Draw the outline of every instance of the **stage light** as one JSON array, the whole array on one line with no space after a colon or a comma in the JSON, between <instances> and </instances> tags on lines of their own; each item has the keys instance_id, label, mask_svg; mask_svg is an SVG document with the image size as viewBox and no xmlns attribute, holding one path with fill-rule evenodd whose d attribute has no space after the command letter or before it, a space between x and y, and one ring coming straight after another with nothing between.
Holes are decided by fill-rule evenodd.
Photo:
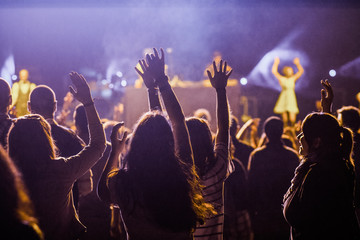
<instances>
[{"instance_id":1,"label":"stage light","mask_svg":"<svg viewBox=\"0 0 360 240\"><path fill-rule=\"evenodd\" d=\"M117 75L120 79L123 75L124 74L120 71L117 71L116 73L116 77Z\"/></svg>"},{"instance_id":2,"label":"stage light","mask_svg":"<svg viewBox=\"0 0 360 240\"><path fill-rule=\"evenodd\" d=\"M248 82L247 78L243 77L240 79L241 86L242 85L246 85Z\"/></svg>"},{"instance_id":3,"label":"stage light","mask_svg":"<svg viewBox=\"0 0 360 240\"><path fill-rule=\"evenodd\" d=\"M102 82L100 83L103 85L105 85L109 82L105 79L104 79L100 81Z\"/></svg>"},{"instance_id":4,"label":"stage light","mask_svg":"<svg viewBox=\"0 0 360 240\"><path fill-rule=\"evenodd\" d=\"M331 77L335 77L336 75L336 71L333 69L332 68L329 72L329 74Z\"/></svg>"},{"instance_id":5,"label":"stage light","mask_svg":"<svg viewBox=\"0 0 360 240\"><path fill-rule=\"evenodd\" d=\"M15 81L18 79L17 75L12 75L11 78L14 82Z\"/></svg>"},{"instance_id":6,"label":"stage light","mask_svg":"<svg viewBox=\"0 0 360 240\"><path fill-rule=\"evenodd\" d=\"M167 53L171 54L173 50L172 48L167 48L166 51Z\"/></svg>"},{"instance_id":7,"label":"stage light","mask_svg":"<svg viewBox=\"0 0 360 240\"><path fill-rule=\"evenodd\" d=\"M125 87L127 85L127 81L125 79L121 81L121 86Z\"/></svg>"},{"instance_id":8,"label":"stage light","mask_svg":"<svg viewBox=\"0 0 360 240\"><path fill-rule=\"evenodd\" d=\"M110 89L114 88L114 84L110 83L112 84L109 84L109 88L112 88Z\"/></svg>"}]
</instances>

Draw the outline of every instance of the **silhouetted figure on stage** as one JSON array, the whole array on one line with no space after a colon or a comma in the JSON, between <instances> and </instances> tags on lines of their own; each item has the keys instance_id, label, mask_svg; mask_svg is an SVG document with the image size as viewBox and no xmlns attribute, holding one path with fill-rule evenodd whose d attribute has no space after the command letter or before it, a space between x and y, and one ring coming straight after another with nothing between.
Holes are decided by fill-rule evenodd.
<instances>
[{"instance_id":1,"label":"silhouetted figure on stage","mask_svg":"<svg viewBox=\"0 0 360 240\"><path fill-rule=\"evenodd\" d=\"M278 80L280 85L282 89L278 99L274 108L274 113L281 115L285 126L291 126L293 127L296 121L296 117L299 112L297 101L295 93L295 85L296 81L300 78L304 71L303 67L301 66L299 58L295 58L293 61L299 70L295 74L292 67L288 66L283 67L282 71L283 75L278 72L278 67L280 63L280 60L277 56L272 67L272 72Z\"/></svg>"},{"instance_id":2,"label":"silhouetted figure on stage","mask_svg":"<svg viewBox=\"0 0 360 240\"><path fill-rule=\"evenodd\" d=\"M19 73L19 82L15 82L12 86L12 103L14 107L15 105L15 113L16 117L25 116L23 115L29 114L27 107L27 103L29 99L29 96L31 92L36 86L37 85L29 81L29 74L28 70L24 69L21 69Z\"/></svg>"},{"instance_id":3,"label":"silhouetted figure on stage","mask_svg":"<svg viewBox=\"0 0 360 240\"><path fill-rule=\"evenodd\" d=\"M284 218L282 212L282 203L283 197L290 185L295 169L299 163L299 158L296 152L292 149L285 146L281 140L283 132L283 123L279 117L269 117L264 124L264 131L268 139L266 145L254 150L251 154L248 169L248 177L249 201L251 217L251 221L254 233L254 240L270 239L285 240L289 239L289 227Z\"/></svg>"},{"instance_id":4,"label":"silhouetted figure on stage","mask_svg":"<svg viewBox=\"0 0 360 240\"><path fill-rule=\"evenodd\" d=\"M10 107L12 103L11 89L10 86L7 81L1 78L0 79L0 145L2 145L2 147L6 149L7 147L7 135L13 121L10 117L9 114Z\"/></svg>"}]
</instances>

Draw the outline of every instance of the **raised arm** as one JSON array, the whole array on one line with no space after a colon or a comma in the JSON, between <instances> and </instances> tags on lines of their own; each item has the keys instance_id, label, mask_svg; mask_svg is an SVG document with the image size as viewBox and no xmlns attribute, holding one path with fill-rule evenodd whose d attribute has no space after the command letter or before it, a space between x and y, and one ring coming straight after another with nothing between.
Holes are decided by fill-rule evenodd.
<instances>
[{"instance_id":1,"label":"raised arm","mask_svg":"<svg viewBox=\"0 0 360 240\"><path fill-rule=\"evenodd\" d=\"M297 73L294 74L296 80L295 81L299 79L304 72L304 70L301 64L300 65L300 61L298 57L294 59L293 62L296 66L298 70Z\"/></svg>"},{"instance_id":2,"label":"raised arm","mask_svg":"<svg viewBox=\"0 0 360 240\"><path fill-rule=\"evenodd\" d=\"M88 122L90 138L89 144L78 154L74 156L67 159L70 165L69 167L79 175L78 177L80 177L94 165L96 161L100 159L105 149L105 136L103 128L92 98L89 86L84 77L76 72L70 72L70 78L75 88L70 86L70 91L76 99L84 105Z\"/></svg>"},{"instance_id":3,"label":"raised arm","mask_svg":"<svg viewBox=\"0 0 360 240\"><path fill-rule=\"evenodd\" d=\"M178 156L184 161L191 165L194 165L193 158L192 150L190 142L188 131L185 121L185 117L183 113L182 109L175 94L172 89L168 81L168 77L165 75L164 68L165 63L164 56L164 52L161 48L161 58L155 48L154 50L154 54L149 55L145 56L149 66L149 70L153 76L156 84L159 88L163 101L173 129L174 138L175 146L175 150Z\"/></svg>"},{"instance_id":4,"label":"raised arm","mask_svg":"<svg viewBox=\"0 0 360 240\"><path fill-rule=\"evenodd\" d=\"M144 83L147 88L148 92L149 108L151 110L157 110L161 111L162 110L158 94L158 89L155 83L155 81L148 69L150 67L146 64L145 60L139 60L139 64L141 68L141 70L136 67L135 68L136 72L140 75L143 80Z\"/></svg>"},{"instance_id":5,"label":"raised arm","mask_svg":"<svg viewBox=\"0 0 360 240\"><path fill-rule=\"evenodd\" d=\"M324 88L325 89L321 89L321 107L322 112L329 113L331 114L332 108L332 104L334 96L333 92L332 87L328 81L327 78L324 82L324 80L321 80L321 83Z\"/></svg>"},{"instance_id":6,"label":"raised arm","mask_svg":"<svg viewBox=\"0 0 360 240\"><path fill-rule=\"evenodd\" d=\"M97 187L97 193L99 198L103 201L107 203L111 203L110 193L108 188L107 187L106 183L107 181L107 177L109 173L118 169L119 169L119 164L121 152L123 151L125 145L125 141L127 136L127 132L125 131L121 139L118 138L118 133L119 129L125 124L122 122L117 124L112 128L111 137L110 135L111 143L111 152L103 171Z\"/></svg>"},{"instance_id":7,"label":"raised arm","mask_svg":"<svg viewBox=\"0 0 360 240\"><path fill-rule=\"evenodd\" d=\"M278 72L278 68L280 63L280 61L279 57L275 57L274 62L272 68L272 72L278 80L283 76Z\"/></svg>"},{"instance_id":8,"label":"raised arm","mask_svg":"<svg viewBox=\"0 0 360 240\"><path fill-rule=\"evenodd\" d=\"M208 76L212 86L216 90L217 100L217 108L216 112L217 116L217 132L215 140L215 144L221 142L228 145L229 141L229 109L226 92L226 88L228 79L232 72L232 70L228 73L226 73L227 66L227 62L225 60L223 68L223 59L220 62L219 71L217 69L215 61L213 62L214 76L212 76L210 71L207 71Z\"/></svg>"}]
</instances>

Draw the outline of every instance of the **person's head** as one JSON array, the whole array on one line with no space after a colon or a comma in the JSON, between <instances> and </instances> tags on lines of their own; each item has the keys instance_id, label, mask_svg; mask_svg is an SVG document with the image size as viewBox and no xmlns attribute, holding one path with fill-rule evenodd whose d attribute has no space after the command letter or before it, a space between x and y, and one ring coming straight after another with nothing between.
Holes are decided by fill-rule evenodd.
<instances>
[{"instance_id":1,"label":"person's head","mask_svg":"<svg viewBox=\"0 0 360 240\"><path fill-rule=\"evenodd\" d=\"M211 115L209 111L207 109L203 108L198 108L200 109L195 110L193 116L199 118L207 120L210 124L211 121Z\"/></svg>"},{"instance_id":2,"label":"person's head","mask_svg":"<svg viewBox=\"0 0 360 240\"><path fill-rule=\"evenodd\" d=\"M280 118L275 116L270 116L272 117L267 118L264 124L264 131L270 143L271 142L277 142L281 141L281 139L283 132L283 122Z\"/></svg>"},{"instance_id":3,"label":"person's head","mask_svg":"<svg viewBox=\"0 0 360 240\"><path fill-rule=\"evenodd\" d=\"M135 127L132 135L126 162L127 165L130 170L147 171L154 168L158 168L160 166L167 165L171 160L166 161L166 158L174 158L174 140L172 131L168 121L160 112L147 112L140 118Z\"/></svg>"},{"instance_id":4,"label":"person's head","mask_svg":"<svg viewBox=\"0 0 360 240\"><path fill-rule=\"evenodd\" d=\"M53 118L56 110L56 107L57 103L54 91L49 87L45 85L40 85L33 89L33 90L30 94L28 105L28 110L33 114L37 114L41 115L45 118Z\"/></svg>"},{"instance_id":5,"label":"person's head","mask_svg":"<svg viewBox=\"0 0 360 240\"><path fill-rule=\"evenodd\" d=\"M89 143L89 139L88 122L86 113L85 108L82 104L78 104L80 105L77 105L74 112L74 116L73 116L75 124L76 130L77 135L87 144Z\"/></svg>"},{"instance_id":6,"label":"person's head","mask_svg":"<svg viewBox=\"0 0 360 240\"><path fill-rule=\"evenodd\" d=\"M7 81L1 78L0 79L0 113L8 113L10 105L12 104L11 88Z\"/></svg>"},{"instance_id":7,"label":"person's head","mask_svg":"<svg viewBox=\"0 0 360 240\"><path fill-rule=\"evenodd\" d=\"M28 70L24 69L21 69L19 72L19 77L20 81L27 81L28 79L29 74Z\"/></svg>"},{"instance_id":8,"label":"person's head","mask_svg":"<svg viewBox=\"0 0 360 240\"><path fill-rule=\"evenodd\" d=\"M195 165L199 175L202 176L206 173L208 165L213 162L214 158L213 141L211 132L207 121L200 118L192 117L186 119L186 124L189 132L191 144L193 150L194 158Z\"/></svg>"},{"instance_id":9,"label":"person's head","mask_svg":"<svg viewBox=\"0 0 360 240\"><path fill-rule=\"evenodd\" d=\"M315 112L307 115L303 121L301 128L302 130L298 137L300 142L300 154L304 156L311 154L336 154L340 153L343 158L350 159L350 155L352 150L352 134L350 130L342 127L340 127L339 123L336 118L329 114L325 113L321 113Z\"/></svg>"},{"instance_id":10,"label":"person's head","mask_svg":"<svg viewBox=\"0 0 360 240\"><path fill-rule=\"evenodd\" d=\"M292 67L288 66L284 66L282 69L282 73L285 75L283 76L290 77L294 74L294 71Z\"/></svg>"},{"instance_id":11,"label":"person's head","mask_svg":"<svg viewBox=\"0 0 360 240\"><path fill-rule=\"evenodd\" d=\"M18 118L10 129L8 139L8 143L9 155L24 174L24 176L31 176L42 170L42 168L46 168L47 162L55 158L56 147L51 136L51 127L41 115L35 114L30 114L23 117Z\"/></svg>"},{"instance_id":12,"label":"person's head","mask_svg":"<svg viewBox=\"0 0 360 240\"><path fill-rule=\"evenodd\" d=\"M360 126L360 111L358 108L351 106L343 106L343 107L338 110L337 109L338 119L339 121L342 126L350 128L353 132L357 132L359 130Z\"/></svg>"}]
</instances>

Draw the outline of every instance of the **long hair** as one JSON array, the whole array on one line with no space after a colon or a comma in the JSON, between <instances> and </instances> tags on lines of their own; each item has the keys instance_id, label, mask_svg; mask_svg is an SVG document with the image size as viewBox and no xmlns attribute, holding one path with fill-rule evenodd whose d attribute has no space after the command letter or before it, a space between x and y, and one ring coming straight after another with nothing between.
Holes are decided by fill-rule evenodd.
<instances>
[{"instance_id":1,"label":"long hair","mask_svg":"<svg viewBox=\"0 0 360 240\"><path fill-rule=\"evenodd\" d=\"M27 180L41 172L45 171L48 161L55 158L56 149L51 136L51 130L50 126L41 115L35 114L29 114L16 120L10 130L8 138L9 142L8 141L9 154L10 156L24 175L24 178Z\"/></svg>"},{"instance_id":2,"label":"long hair","mask_svg":"<svg viewBox=\"0 0 360 240\"><path fill-rule=\"evenodd\" d=\"M206 120L195 117L192 117L185 120L188 128L192 147L194 156L194 160L197 171L201 178L215 163L215 158L213 141L212 136L210 129Z\"/></svg>"},{"instance_id":3,"label":"long hair","mask_svg":"<svg viewBox=\"0 0 360 240\"><path fill-rule=\"evenodd\" d=\"M26 188L24 183L23 183L21 174L18 170L15 165L6 153L4 149L0 145L0 190L1 194L0 203L0 222L2 227L7 228L11 228L10 226L17 223L28 225L33 228L34 232L36 232L42 240L42 233L38 225L38 222L35 216L34 209ZM8 230L16 231L20 229L2 229L4 230Z\"/></svg>"},{"instance_id":4,"label":"long hair","mask_svg":"<svg viewBox=\"0 0 360 240\"><path fill-rule=\"evenodd\" d=\"M338 120L330 114L324 113L309 113L305 118L302 124L302 130L304 134L305 139L309 146L311 150L319 155L328 154L340 155L341 158L347 160L353 165L353 162L351 158L352 146L353 146L352 133L350 129L346 128L340 126ZM316 149L312 149L316 139L320 139L319 145Z\"/></svg>"},{"instance_id":5,"label":"long hair","mask_svg":"<svg viewBox=\"0 0 360 240\"><path fill-rule=\"evenodd\" d=\"M128 184L131 188L127 193L133 194L132 198L134 198L143 206L153 219L156 222L161 226L174 231L193 230L198 222L202 222L207 215L208 205L204 203L201 193L196 172L185 165L175 153L173 133L169 123L163 115L159 112L148 112L142 116L135 127L131 140L128 152L124 160L124 165L126 175L129 180Z\"/></svg>"}]
</instances>

